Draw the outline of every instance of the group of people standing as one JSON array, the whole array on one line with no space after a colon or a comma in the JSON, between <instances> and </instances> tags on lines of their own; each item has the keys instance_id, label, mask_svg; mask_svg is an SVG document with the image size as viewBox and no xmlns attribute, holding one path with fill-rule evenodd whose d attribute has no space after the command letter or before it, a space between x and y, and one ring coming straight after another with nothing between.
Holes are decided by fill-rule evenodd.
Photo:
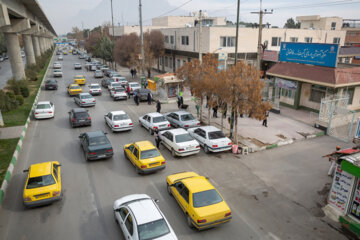
<instances>
[{"instance_id":1,"label":"group of people standing","mask_svg":"<svg viewBox=\"0 0 360 240\"><path fill-rule=\"evenodd\" d=\"M134 68L135 69L131 68L130 71L132 78L135 78L137 73L137 70Z\"/></svg>"}]
</instances>

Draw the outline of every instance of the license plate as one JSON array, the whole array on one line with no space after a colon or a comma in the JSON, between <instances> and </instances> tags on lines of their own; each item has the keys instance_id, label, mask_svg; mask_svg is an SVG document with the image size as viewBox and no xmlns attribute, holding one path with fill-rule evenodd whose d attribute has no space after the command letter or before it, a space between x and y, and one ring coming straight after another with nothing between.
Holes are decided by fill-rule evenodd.
<instances>
[{"instance_id":1,"label":"license plate","mask_svg":"<svg viewBox=\"0 0 360 240\"><path fill-rule=\"evenodd\" d=\"M187 147L186 150L190 150L194 149L194 147Z\"/></svg>"},{"instance_id":2,"label":"license plate","mask_svg":"<svg viewBox=\"0 0 360 240\"><path fill-rule=\"evenodd\" d=\"M167 125L159 125L159 127L165 127Z\"/></svg>"},{"instance_id":3,"label":"license plate","mask_svg":"<svg viewBox=\"0 0 360 240\"><path fill-rule=\"evenodd\" d=\"M86 120L79 120L79 122L84 122Z\"/></svg>"},{"instance_id":4,"label":"license plate","mask_svg":"<svg viewBox=\"0 0 360 240\"><path fill-rule=\"evenodd\" d=\"M106 155L100 155L97 157L106 157Z\"/></svg>"},{"instance_id":5,"label":"license plate","mask_svg":"<svg viewBox=\"0 0 360 240\"><path fill-rule=\"evenodd\" d=\"M155 163L151 163L150 162L149 167L158 165L160 163L157 162Z\"/></svg>"}]
</instances>

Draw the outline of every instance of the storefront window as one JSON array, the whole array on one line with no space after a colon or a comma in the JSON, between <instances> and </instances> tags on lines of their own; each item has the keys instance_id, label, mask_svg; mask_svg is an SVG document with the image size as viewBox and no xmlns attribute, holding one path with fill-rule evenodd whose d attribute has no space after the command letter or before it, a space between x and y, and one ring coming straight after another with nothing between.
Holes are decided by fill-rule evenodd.
<instances>
[{"instance_id":1,"label":"storefront window","mask_svg":"<svg viewBox=\"0 0 360 240\"><path fill-rule=\"evenodd\" d=\"M354 91L354 87L350 88L345 88L343 92L345 94L349 96L349 99L348 104L351 105L353 101Z\"/></svg>"},{"instance_id":2,"label":"storefront window","mask_svg":"<svg viewBox=\"0 0 360 240\"><path fill-rule=\"evenodd\" d=\"M281 88L281 96L288 98L290 98L294 99L295 95L295 92L294 91L289 89Z\"/></svg>"},{"instance_id":3,"label":"storefront window","mask_svg":"<svg viewBox=\"0 0 360 240\"><path fill-rule=\"evenodd\" d=\"M310 101L320 103L322 98L324 98L326 94L326 87L321 86L317 85L313 85L311 86Z\"/></svg>"},{"instance_id":4,"label":"storefront window","mask_svg":"<svg viewBox=\"0 0 360 240\"><path fill-rule=\"evenodd\" d=\"M360 179L358 179L355 186L355 190L352 201L350 207L350 213L351 215L359 220L360 220Z\"/></svg>"}]
</instances>

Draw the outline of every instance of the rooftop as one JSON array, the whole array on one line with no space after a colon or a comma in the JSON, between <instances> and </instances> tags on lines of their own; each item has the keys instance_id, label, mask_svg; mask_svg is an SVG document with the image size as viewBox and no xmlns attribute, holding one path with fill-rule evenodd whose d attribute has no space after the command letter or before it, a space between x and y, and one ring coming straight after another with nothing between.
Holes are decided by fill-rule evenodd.
<instances>
[{"instance_id":1,"label":"rooftop","mask_svg":"<svg viewBox=\"0 0 360 240\"><path fill-rule=\"evenodd\" d=\"M45 163L40 163L31 165L30 168L30 173L29 171L30 177L44 176L45 175L51 174L51 168L52 162L43 162Z\"/></svg>"}]
</instances>

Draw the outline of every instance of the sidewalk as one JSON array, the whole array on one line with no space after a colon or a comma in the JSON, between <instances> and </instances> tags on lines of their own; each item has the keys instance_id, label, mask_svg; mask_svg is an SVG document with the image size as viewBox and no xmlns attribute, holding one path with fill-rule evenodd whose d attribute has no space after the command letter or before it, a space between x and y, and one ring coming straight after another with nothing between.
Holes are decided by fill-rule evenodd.
<instances>
[{"instance_id":1,"label":"sidewalk","mask_svg":"<svg viewBox=\"0 0 360 240\"><path fill-rule=\"evenodd\" d=\"M18 138L20 137L22 132L24 128L24 126L17 126L13 127L10 127L0 128L0 139L7 139Z\"/></svg>"}]
</instances>

